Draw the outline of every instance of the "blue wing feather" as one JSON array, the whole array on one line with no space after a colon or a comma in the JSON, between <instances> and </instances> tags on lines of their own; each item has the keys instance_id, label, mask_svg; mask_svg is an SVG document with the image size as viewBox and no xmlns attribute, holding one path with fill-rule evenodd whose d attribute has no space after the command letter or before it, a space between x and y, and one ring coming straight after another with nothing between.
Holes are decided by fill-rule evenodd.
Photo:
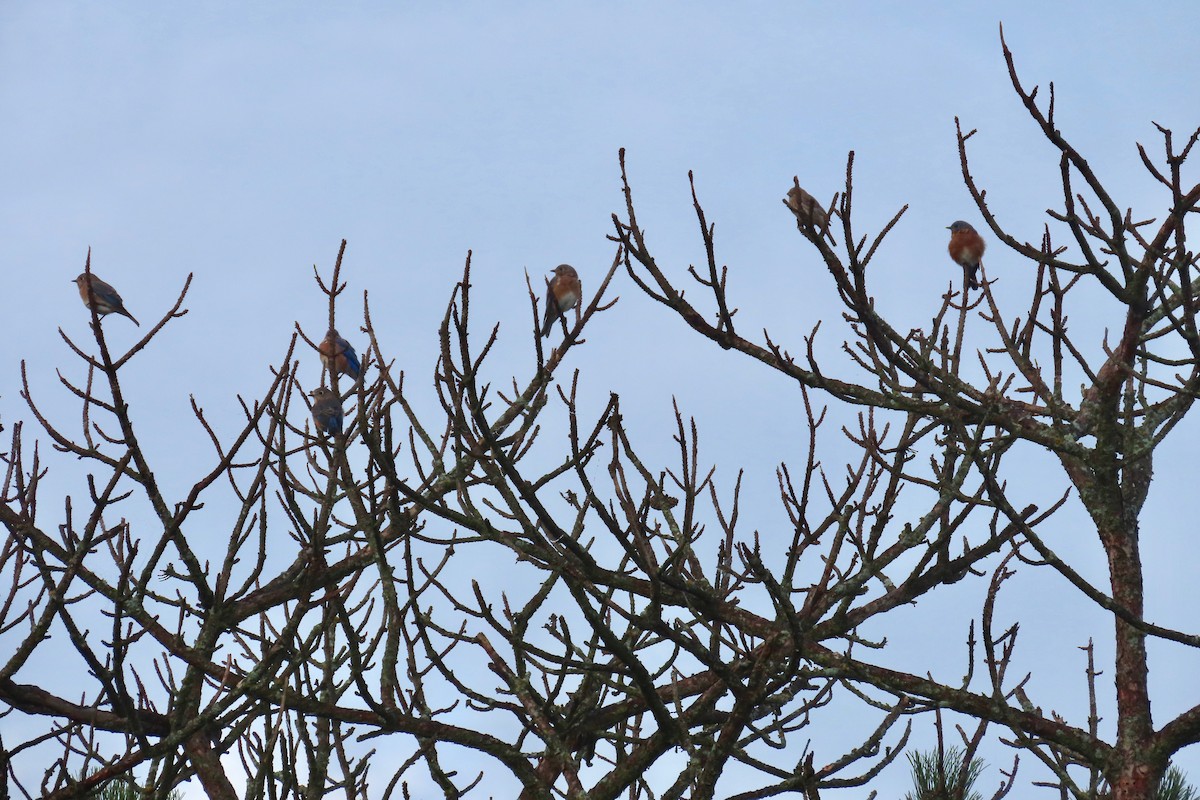
<instances>
[{"instance_id":1,"label":"blue wing feather","mask_svg":"<svg viewBox=\"0 0 1200 800\"><path fill-rule=\"evenodd\" d=\"M342 348L347 364L347 373L354 378L358 377L361 369L361 365L357 355L353 347L345 339L340 339L339 344Z\"/></svg>"}]
</instances>

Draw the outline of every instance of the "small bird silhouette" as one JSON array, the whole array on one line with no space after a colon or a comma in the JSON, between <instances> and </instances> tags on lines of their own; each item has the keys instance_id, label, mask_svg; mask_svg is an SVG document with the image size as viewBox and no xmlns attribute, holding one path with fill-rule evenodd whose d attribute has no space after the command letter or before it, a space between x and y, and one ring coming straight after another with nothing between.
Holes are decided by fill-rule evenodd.
<instances>
[{"instance_id":1,"label":"small bird silhouette","mask_svg":"<svg viewBox=\"0 0 1200 800\"><path fill-rule=\"evenodd\" d=\"M341 434L343 429L343 411L340 400L337 394L329 388L322 386L313 390L310 394L313 398L312 415L315 424L318 430L336 435Z\"/></svg>"},{"instance_id":2,"label":"small bird silhouette","mask_svg":"<svg viewBox=\"0 0 1200 800\"><path fill-rule=\"evenodd\" d=\"M796 217L799 227L810 225L814 226L822 234L828 226L828 217L823 207L814 197L799 186L798 181L794 179L794 186L788 190L787 197L782 201Z\"/></svg>"},{"instance_id":3,"label":"small bird silhouette","mask_svg":"<svg viewBox=\"0 0 1200 800\"><path fill-rule=\"evenodd\" d=\"M331 328L323 341L319 344L318 349L322 363L330 371L331 375L348 374L352 378L357 379L361 368L359 360L355 351L348 341L340 337L336 329Z\"/></svg>"},{"instance_id":4,"label":"small bird silhouette","mask_svg":"<svg viewBox=\"0 0 1200 800\"><path fill-rule=\"evenodd\" d=\"M561 264L553 270L554 276L549 282L546 300L545 314L541 334L544 338L549 336L555 321L580 302L581 294L581 283L575 269L567 264Z\"/></svg>"},{"instance_id":5,"label":"small bird silhouette","mask_svg":"<svg viewBox=\"0 0 1200 800\"><path fill-rule=\"evenodd\" d=\"M97 275L84 272L72 281L76 285L83 303L87 308L92 309L100 316L115 313L128 317L140 328L140 323L125 308L121 297L111 285L96 276Z\"/></svg>"},{"instance_id":6,"label":"small bird silhouette","mask_svg":"<svg viewBox=\"0 0 1200 800\"><path fill-rule=\"evenodd\" d=\"M948 248L948 252L953 261L964 268L964 279L968 286L973 289L979 288L977 276L983 254L986 248L986 243L980 235L969 223L960 220L952 223L948 228L951 232Z\"/></svg>"}]
</instances>

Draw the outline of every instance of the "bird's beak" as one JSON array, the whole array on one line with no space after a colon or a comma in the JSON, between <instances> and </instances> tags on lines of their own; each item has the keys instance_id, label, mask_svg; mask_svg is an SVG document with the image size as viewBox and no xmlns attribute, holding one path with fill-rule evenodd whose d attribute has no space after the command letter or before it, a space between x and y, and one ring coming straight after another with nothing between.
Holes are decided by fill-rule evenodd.
<instances>
[{"instance_id":1,"label":"bird's beak","mask_svg":"<svg viewBox=\"0 0 1200 800\"><path fill-rule=\"evenodd\" d=\"M949 230L950 230L952 226L946 226L946 229Z\"/></svg>"}]
</instances>

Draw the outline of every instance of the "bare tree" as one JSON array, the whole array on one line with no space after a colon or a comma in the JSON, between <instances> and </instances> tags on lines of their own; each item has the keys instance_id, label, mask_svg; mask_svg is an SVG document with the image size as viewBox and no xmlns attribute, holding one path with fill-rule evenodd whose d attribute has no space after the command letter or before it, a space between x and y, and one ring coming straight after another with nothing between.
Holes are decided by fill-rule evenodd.
<instances>
[{"instance_id":1,"label":"bare tree","mask_svg":"<svg viewBox=\"0 0 1200 800\"><path fill-rule=\"evenodd\" d=\"M1033 121L1061 155L1062 201L1035 245L1002 229L968 167L969 132L957 132L963 177L995 242L1028 261L1031 302L1016 317L1000 308L984 271L980 294L948 292L927 328L901 333L875 310L868 269L905 210L869 236L853 227L853 153L842 189L825 208L794 181L786 200L803 239L826 266L846 321L851 375L837 377L817 362L816 333L792 346L742 332L708 219L692 188L707 263L688 271L705 300L686 295L654 256L638 218L622 153L625 211L614 218L612 266L557 328L563 339L548 352L538 334L540 286L529 285L534 369L518 379L491 375L497 326L481 339L472 320L470 255L442 320L434 381L441 413L421 415L372 321L370 295L364 294L362 373L325 375L345 407L342 425L314 427L299 368L320 342L298 327L262 396L244 403L240 429L227 432L192 406L214 450L184 495L173 496L155 474L122 386L122 367L185 310L186 283L175 305L125 354L115 355L93 310L94 348L65 338L86 369L83 380L61 379L83 408L79 424L47 417L27 379L22 386L32 415L56 449L87 464L87 495L44 496L47 471L22 422L12 423L0 516L8 534L0 560L10 587L0 608L0 698L24 733L5 735L0 754L17 796L81 797L118 776L136 776L145 797L163 797L193 777L211 798L407 797L416 785L450 798L507 794L507 779L522 798L817 798L830 789L867 786L905 750L914 717L942 710L972 722L957 729L966 766L989 735L1015 749L995 798L1011 790L1022 758L1063 797L1152 798L1172 754L1200 738L1200 705L1155 729L1147 683L1146 636L1195 647L1200 637L1145 621L1138 524L1157 447L1190 409L1197 390L1196 280L1184 226L1200 195L1181 173L1200 130L1180 150L1165 128L1163 167L1141 151L1146 168L1171 193L1163 221L1139 220L1112 197L1056 126L1053 106L1022 86L1005 47L1012 83ZM704 338L752 359L797 387L810 438L803 464L778 466L778 494L791 541L773 549L739 528L741 480L722 488L701 459L697 426L676 409L676 460L652 464L628 435L618 395L591 419L580 411L577 376L565 371L592 318L612 308L610 284L620 270ZM1102 740L1095 705L1097 670L1087 649L1093 713L1078 725L1036 705L1026 691L1028 677L1010 672L1018 630L995 625L994 604L1015 570L1052 568L1113 618L1116 739ZM967 675L953 684L885 665L888 649L859 632L934 589L983 576L987 596L966 644ZM1109 587L1091 586L1038 533L1072 493L1086 509L1109 561ZM1048 449L1063 467L1062 493L1044 507L1017 500L1005 482L1011 452L1026 445ZM1121 311L1116 342L1077 342L1067 333L1066 314L1083 287L1098 285ZM845 432L859 455L837 476L822 470L818 456L825 402L861 409L857 428ZM71 682L51 689L29 666L50 634L70 644L57 658ZM820 715L853 704L863 727L848 747L827 745ZM551 406L562 407L569 433L549 464L537 442ZM328 280L315 276L329 300L328 329L346 317L341 251ZM1000 345L970 355L967 320L989 323ZM26 764L52 762L34 786Z\"/></svg>"}]
</instances>

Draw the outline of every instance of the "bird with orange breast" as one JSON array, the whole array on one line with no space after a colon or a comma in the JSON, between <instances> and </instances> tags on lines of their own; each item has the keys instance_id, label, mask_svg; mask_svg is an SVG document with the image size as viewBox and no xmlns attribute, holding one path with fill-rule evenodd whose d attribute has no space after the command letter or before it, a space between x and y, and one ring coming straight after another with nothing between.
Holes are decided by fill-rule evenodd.
<instances>
[{"instance_id":1,"label":"bird with orange breast","mask_svg":"<svg viewBox=\"0 0 1200 800\"><path fill-rule=\"evenodd\" d=\"M980 287L977 277L981 264L981 260L987 244L973 226L966 222L960 220L952 223L948 228L951 232L948 248L948 252L953 261L963 267L965 283L974 290Z\"/></svg>"},{"instance_id":2,"label":"bird with orange breast","mask_svg":"<svg viewBox=\"0 0 1200 800\"><path fill-rule=\"evenodd\" d=\"M121 296L113 287L93 274L84 272L73 280L77 287L81 298L86 307L95 311L98 316L102 316L114 313L128 317L140 328L140 324L134 316L125 309Z\"/></svg>"},{"instance_id":3,"label":"bird with orange breast","mask_svg":"<svg viewBox=\"0 0 1200 800\"><path fill-rule=\"evenodd\" d=\"M354 379L358 378L361 368L360 362L352 345L338 334L336 329L330 328L325 338L318 346L321 362L327 368L331 375L347 374Z\"/></svg>"},{"instance_id":4,"label":"bird with orange breast","mask_svg":"<svg viewBox=\"0 0 1200 800\"><path fill-rule=\"evenodd\" d=\"M566 311L577 306L581 297L581 283L576 270L568 264L561 264L553 270L554 277L548 282L544 319L541 333L542 337L548 337L553 327L555 321L564 315Z\"/></svg>"}]
</instances>

